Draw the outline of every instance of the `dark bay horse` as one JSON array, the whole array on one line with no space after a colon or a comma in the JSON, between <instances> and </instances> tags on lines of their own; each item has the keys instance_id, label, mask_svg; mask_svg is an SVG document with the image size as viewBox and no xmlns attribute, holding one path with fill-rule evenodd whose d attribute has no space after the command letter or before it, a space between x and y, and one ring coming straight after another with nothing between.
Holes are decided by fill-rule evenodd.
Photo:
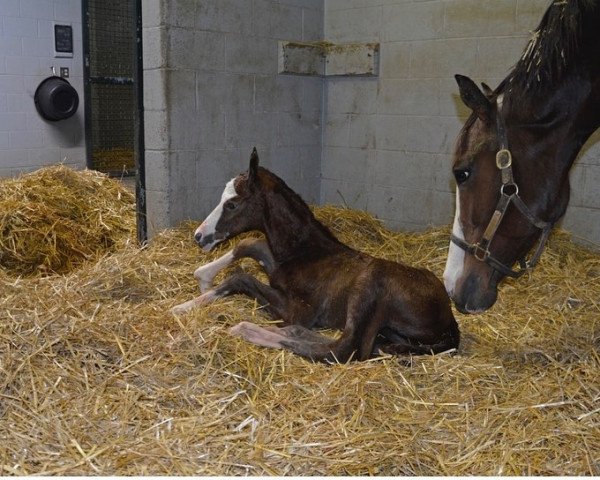
<instances>
[{"instance_id":1,"label":"dark bay horse","mask_svg":"<svg viewBox=\"0 0 600 480\"><path fill-rule=\"evenodd\" d=\"M258 166L258 154L253 150L248 171L231 180L226 186L219 204L195 232L195 241L207 251L220 242L247 231L257 230L266 235L264 239L243 239L235 248L216 260L197 269L194 275L199 281L202 295L172 309L175 314L228 295L243 294L256 299L274 319L283 319L284 327L263 327L243 321L230 332L256 344L273 348L283 348L315 361L331 361L364 360L379 352L391 354L422 354L437 353L457 348L459 344L459 331L443 284L432 272L373 257L353 249L338 241L330 231L316 219L305 202L278 177L268 170ZM233 274L213 289L213 279L220 270L243 256L257 260L268 275L269 286L246 273ZM331 328L344 330L337 341L310 328Z\"/></svg>"},{"instance_id":2,"label":"dark bay horse","mask_svg":"<svg viewBox=\"0 0 600 480\"><path fill-rule=\"evenodd\" d=\"M467 313L481 312L491 307L496 301L498 283L507 276L518 277L536 264L552 227L564 215L569 199L570 189L568 173L579 151L590 135L600 126L600 0L553 0L520 59L511 72L494 91L483 83L483 92L467 77L456 75L462 101L472 110L457 140L453 168L457 185L455 218L444 278L446 289L460 312ZM519 269L512 268L518 260ZM525 258L532 249L531 258Z\"/></svg>"}]
</instances>

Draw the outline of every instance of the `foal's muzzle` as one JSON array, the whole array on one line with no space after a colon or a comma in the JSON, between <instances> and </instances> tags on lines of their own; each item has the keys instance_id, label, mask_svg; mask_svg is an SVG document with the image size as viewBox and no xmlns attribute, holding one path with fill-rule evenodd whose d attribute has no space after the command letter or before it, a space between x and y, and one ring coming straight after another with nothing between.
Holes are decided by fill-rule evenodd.
<instances>
[{"instance_id":1,"label":"foal's muzzle","mask_svg":"<svg viewBox=\"0 0 600 480\"><path fill-rule=\"evenodd\" d=\"M197 244L205 251L209 251L215 246L228 238L228 234L221 234L215 232L203 235L201 231L197 230L194 235L194 239Z\"/></svg>"},{"instance_id":2,"label":"foal's muzzle","mask_svg":"<svg viewBox=\"0 0 600 480\"><path fill-rule=\"evenodd\" d=\"M224 239L218 239L214 233L204 235L200 232L195 232L194 238L196 242L202 249L206 251L210 251L212 247Z\"/></svg>"},{"instance_id":3,"label":"foal's muzzle","mask_svg":"<svg viewBox=\"0 0 600 480\"><path fill-rule=\"evenodd\" d=\"M196 242L199 246L203 246L207 244L212 242L214 238L214 235L201 235L203 234L199 232L195 232L194 238Z\"/></svg>"}]
</instances>

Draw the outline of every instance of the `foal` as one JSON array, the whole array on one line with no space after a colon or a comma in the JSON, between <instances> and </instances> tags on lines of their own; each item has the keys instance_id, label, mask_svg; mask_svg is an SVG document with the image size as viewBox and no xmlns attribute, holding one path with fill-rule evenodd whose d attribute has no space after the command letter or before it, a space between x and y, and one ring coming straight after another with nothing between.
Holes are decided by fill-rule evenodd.
<instances>
[{"instance_id":1,"label":"foal","mask_svg":"<svg viewBox=\"0 0 600 480\"><path fill-rule=\"evenodd\" d=\"M258 166L258 156L255 148L251 154L249 170L228 182L219 204L195 232L195 240L207 252L220 242L247 231L260 230L267 239L244 239L232 250L216 260L197 269L194 274L199 281L203 295L173 308L173 313L180 313L227 295L244 294L257 300L273 318L282 319L286 327L263 327L244 321L231 329L231 333L258 345L275 348L283 348L315 361L346 361L352 358L365 360L379 351L390 354L425 354L442 352L459 346L459 332L444 286L432 272L373 257L353 249L338 241L330 231L316 219L304 201L279 178L268 170ZM212 282L218 272L233 262L244 257L254 258L263 267L269 279L270 286L245 273L235 273L213 289ZM310 328L336 328L344 331L337 341L316 332Z\"/></svg>"}]
</instances>

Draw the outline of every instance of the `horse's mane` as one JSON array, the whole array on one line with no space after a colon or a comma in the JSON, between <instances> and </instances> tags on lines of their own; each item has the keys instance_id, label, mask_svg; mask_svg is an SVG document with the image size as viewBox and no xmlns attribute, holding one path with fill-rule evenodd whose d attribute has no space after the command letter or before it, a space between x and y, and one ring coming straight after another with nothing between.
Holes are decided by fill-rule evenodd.
<instances>
[{"instance_id":1,"label":"horse's mane","mask_svg":"<svg viewBox=\"0 0 600 480\"><path fill-rule=\"evenodd\" d=\"M583 53L580 47L584 36L589 35L588 29L600 30L600 25L584 20L592 14L597 16L600 2L596 0L553 0L544 15L537 29L533 32L532 36L521 57L509 75L501 85L516 94L523 93L539 94L556 85L563 77L566 72L575 68Z\"/></svg>"}]
</instances>

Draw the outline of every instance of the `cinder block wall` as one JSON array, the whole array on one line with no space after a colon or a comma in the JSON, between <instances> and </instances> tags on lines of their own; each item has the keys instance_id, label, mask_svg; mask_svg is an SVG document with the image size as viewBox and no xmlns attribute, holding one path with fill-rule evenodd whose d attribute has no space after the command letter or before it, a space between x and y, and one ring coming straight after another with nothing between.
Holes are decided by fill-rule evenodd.
<instances>
[{"instance_id":1,"label":"cinder block wall","mask_svg":"<svg viewBox=\"0 0 600 480\"><path fill-rule=\"evenodd\" d=\"M421 230L429 226L451 223L454 212L454 185L450 175L453 148L456 137L469 112L461 103L453 74L460 73L494 87L502 80L519 58L532 30L537 26L550 0L325 0L325 38L332 42L381 42L380 78L333 78L327 80L322 166L321 201L325 203L342 203L374 213L393 228ZM588 142L571 174L572 188L571 204L562 226L580 236L600 245L600 143L600 133Z\"/></svg>"},{"instance_id":2,"label":"cinder block wall","mask_svg":"<svg viewBox=\"0 0 600 480\"><path fill-rule=\"evenodd\" d=\"M0 5L0 176L10 176L60 162L79 167L85 167L85 150L83 102L83 86L81 4L80 0L1 0ZM41 119L34 106L34 93L39 83L51 74L51 66L55 67L58 75L60 67L68 67L70 71L70 82L80 95L80 105L76 114L69 119L57 122L49 122ZM53 21L72 24L74 37L74 58L53 58Z\"/></svg>"},{"instance_id":3,"label":"cinder block wall","mask_svg":"<svg viewBox=\"0 0 600 480\"><path fill-rule=\"evenodd\" d=\"M225 184L231 178L247 168L252 147L257 146L262 164L280 175L309 202L319 202L322 126L323 82L322 78L278 75L277 40L319 40L323 38L323 0L204 0L143 0L144 83L147 198L150 234L185 219L202 219L217 204Z\"/></svg>"}]
</instances>

